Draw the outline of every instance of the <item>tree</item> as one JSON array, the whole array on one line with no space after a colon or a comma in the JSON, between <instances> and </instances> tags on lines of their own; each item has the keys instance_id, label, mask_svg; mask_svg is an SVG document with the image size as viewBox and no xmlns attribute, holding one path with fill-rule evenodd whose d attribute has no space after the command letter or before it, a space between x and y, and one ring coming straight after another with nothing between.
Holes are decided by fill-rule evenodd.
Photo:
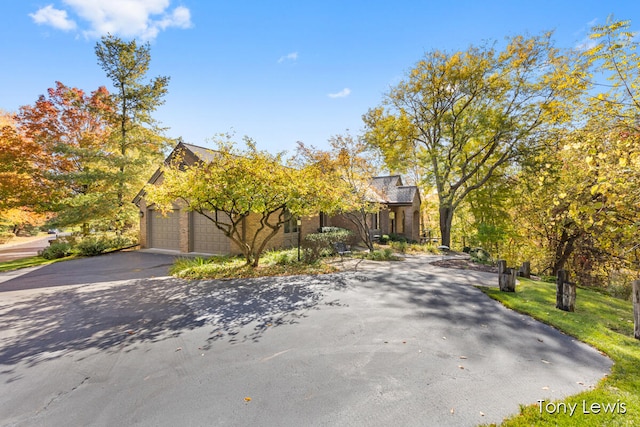
<instances>
[{"instance_id":1,"label":"tree","mask_svg":"<svg viewBox=\"0 0 640 427\"><path fill-rule=\"evenodd\" d=\"M513 162L536 151L540 137L550 123L562 118L557 100L561 92L575 89L560 79L564 74L562 58L552 46L549 33L536 37L526 38L519 36L510 39L503 51L497 52L494 47L470 47L467 51L450 54L436 50L426 54L408 74L407 78L392 89L385 97L382 106L370 110L363 118L367 127L366 140L382 151L390 168L401 170L417 164L425 171L425 184L436 188L439 201L439 223L443 245L450 246L451 226L455 210L468 195L482 187L499 171Z\"/></svg>"},{"instance_id":2,"label":"tree","mask_svg":"<svg viewBox=\"0 0 640 427\"><path fill-rule=\"evenodd\" d=\"M370 232L370 223L371 215L379 212L382 206L380 198L371 187L372 178L377 170L368 146L361 138L355 138L351 135L338 135L330 138L331 151L320 150L313 147L308 147L299 141L298 154L304 164L322 169L324 180L331 183L335 202L329 213L341 214L354 225L360 238L372 252L373 248L373 237Z\"/></svg>"},{"instance_id":3,"label":"tree","mask_svg":"<svg viewBox=\"0 0 640 427\"><path fill-rule=\"evenodd\" d=\"M275 155L257 149L255 143L249 139L245 139L247 148L243 150L236 148L234 142L219 140L217 150L210 152L211 158L188 165L184 165L179 155L172 164L162 168L162 184L149 186L145 189L148 202L156 204L161 211L169 210L177 202L183 203L187 210L198 212L207 218L233 242L240 248L245 257L247 265L258 266L260 257L269 242L291 218L317 213L330 204L329 194L330 186L322 179L320 170L313 167L297 169L283 165L283 152Z\"/></svg>"},{"instance_id":4,"label":"tree","mask_svg":"<svg viewBox=\"0 0 640 427\"><path fill-rule=\"evenodd\" d=\"M162 130L151 114L164 102L163 98L166 94L169 78L164 76L157 77L145 84L145 79L151 60L149 43L138 45L135 40L126 42L112 35L102 37L95 49L98 63L112 82L114 89L110 97L114 112L108 117L112 128L110 141L113 152L111 158L113 164L117 171L113 178L116 185L116 198L117 210L114 223L116 229L120 230L134 224L136 211L130 202L141 187L155 165L160 163L166 142L160 135Z\"/></svg>"},{"instance_id":5,"label":"tree","mask_svg":"<svg viewBox=\"0 0 640 427\"><path fill-rule=\"evenodd\" d=\"M39 158L32 173L32 179L48 182L45 198L30 200L27 206L36 209L57 212L55 221L58 226L104 223L111 221L115 213L111 188L113 175L110 170L109 153L106 143L110 130L107 117L111 112L108 92L103 86L88 95L80 89L66 86L56 81L56 86L47 90L47 96L41 95L33 106L22 106L15 118L17 131L16 137L24 147L34 146L38 148L37 154Z\"/></svg>"}]
</instances>

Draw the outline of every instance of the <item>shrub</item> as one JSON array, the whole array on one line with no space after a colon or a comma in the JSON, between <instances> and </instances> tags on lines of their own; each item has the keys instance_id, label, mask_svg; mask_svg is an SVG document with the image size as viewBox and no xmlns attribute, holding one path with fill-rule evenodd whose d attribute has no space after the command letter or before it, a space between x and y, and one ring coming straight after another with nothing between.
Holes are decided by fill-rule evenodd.
<instances>
[{"instance_id":1,"label":"shrub","mask_svg":"<svg viewBox=\"0 0 640 427\"><path fill-rule=\"evenodd\" d=\"M469 253L472 261L480 263L490 263L491 261L491 257L490 253L485 250L481 248L472 248Z\"/></svg>"},{"instance_id":2,"label":"shrub","mask_svg":"<svg viewBox=\"0 0 640 427\"><path fill-rule=\"evenodd\" d=\"M403 254L407 252L408 244L406 240L404 241L391 241L390 244L391 248Z\"/></svg>"},{"instance_id":3,"label":"shrub","mask_svg":"<svg viewBox=\"0 0 640 427\"><path fill-rule=\"evenodd\" d=\"M386 245L389 241L390 239L389 235L385 235L387 234L383 235L382 235L379 240L379 243L382 244Z\"/></svg>"},{"instance_id":4,"label":"shrub","mask_svg":"<svg viewBox=\"0 0 640 427\"><path fill-rule=\"evenodd\" d=\"M81 241L77 244L76 248L79 255L84 256L94 256L99 255L111 247L110 239L108 239L103 237L99 238L93 237L86 237Z\"/></svg>"},{"instance_id":5,"label":"shrub","mask_svg":"<svg viewBox=\"0 0 640 427\"><path fill-rule=\"evenodd\" d=\"M273 264L283 266L297 263L297 248L292 249L286 249L272 250L265 253L261 256L261 264Z\"/></svg>"},{"instance_id":6,"label":"shrub","mask_svg":"<svg viewBox=\"0 0 640 427\"><path fill-rule=\"evenodd\" d=\"M69 256L72 252L72 247L69 243L65 242L55 242L48 247L44 249L40 252L40 256L48 260L63 258Z\"/></svg>"},{"instance_id":7,"label":"shrub","mask_svg":"<svg viewBox=\"0 0 640 427\"><path fill-rule=\"evenodd\" d=\"M333 227L323 227L323 229L331 229L327 232L309 234L303 239L302 246L304 250L304 260L308 263L313 263L319 260L322 256L333 252L333 244L340 242L342 243L349 244L353 238L353 233L349 230Z\"/></svg>"},{"instance_id":8,"label":"shrub","mask_svg":"<svg viewBox=\"0 0 640 427\"><path fill-rule=\"evenodd\" d=\"M410 239L409 239L404 236L397 234L395 234L391 233L393 234L389 234L389 241L394 242L405 242L405 243L410 241Z\"/></svg>"},{"instance_id":9,"label":"shrub","mask_svg":"<svg viewBox=\"0 0 640 427\"><path fill-rule=\"evenodd\" d=\"M368 253L363 257L366 259L376 261L396 261L401 259L393 254L393 250L390 248L386 248L382 250L376 250Z\"/></svg>"},{"instance_id":10,"label":"shrub","mask_svg":"<svg viewBox=\"0 0 640 427\"><path fill-rule=\"evenodd\" d=\"M137 239L132 238L131 236L121 235L122 236L117 236L107 240L107 242L109 245L109 249L119 249L129 247L134 245L137 243Z\"/></svg>"}]
</instances>

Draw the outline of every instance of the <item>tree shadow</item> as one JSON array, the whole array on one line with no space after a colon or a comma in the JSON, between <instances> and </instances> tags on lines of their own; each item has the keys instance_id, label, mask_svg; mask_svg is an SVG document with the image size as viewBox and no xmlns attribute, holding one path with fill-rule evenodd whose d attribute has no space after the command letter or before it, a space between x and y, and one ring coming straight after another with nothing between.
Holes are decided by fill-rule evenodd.
<instances>
[{"instance_id":1,"label":"tree shadow","mask_svg":"<svg viewBox=\"0 0 640 427\"><path fill-rule=\"evenodd\" d=\"M363 268L351 273L352 280L359 282L356 288L370 289L384 292L386 303L405 310L400 322L417 318L428 318L432 326L437 328L446 339L461 339L474 344L475 348L485 348L489 354L492 348L507 348L518 354L527 353L526 357L532 360L548 360L552 358L580 366L590 366L601 363L606 359L595 350L585 351L588 346L557 330L530 317L511 310L484 294L477 286L497 287L497 274L462 270L431 267L426 261L408 260L397 268ZM556 309L551 305L550 310Z\"/></svg>"},{"instance_id":2,"label":"tree shadow","mask_svg":"<svg viewBox=\"0 0 640 427\"><path fill-rule=\"evenodd\" d=\"M328 291L346 289L347 285L339 274L313 277L277 277L241 280L189 282L171 278L137 280L108 284L67 288L0 306L0 330L7 331L0 337L0 365L10 365L25 361L30 367L46 360L58 358L69 352L91 349L118 351L132 344L143 342L154 342L178 336L185 331L205 326L212 326L207 346L214 341L228 338L229 342L258 341L268 328L296 323L308 310L319 309L322 304L339 305L339 301L323 301ZM253 322L257 323L251 333L239 338L239 330Z\"/></svg>"}]
</instances>

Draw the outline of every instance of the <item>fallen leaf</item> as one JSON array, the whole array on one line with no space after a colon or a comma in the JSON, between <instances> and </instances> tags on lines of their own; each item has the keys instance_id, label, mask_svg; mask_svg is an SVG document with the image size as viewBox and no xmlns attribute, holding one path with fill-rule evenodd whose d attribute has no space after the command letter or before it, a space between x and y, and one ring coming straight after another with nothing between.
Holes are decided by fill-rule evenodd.
<instances>
[{"instance_id":1,"label":"fallen leaf","mask_svg":"<svg viewBox=\"0 0 640 427\"><path fill-rule=\"evenodd\" d=\"M245 402L247 402L251 401L251 398L250 397L246 397L244 398Z\"/></svg>"},{"instance_id":2,"label":"fallen leaf","mask_svg":"<svg viewBox=\"0 0 640 427\"><path fill-rule=\"evenodd\" d=\"M541 388L544 390L549 390L549 387L547 386Z\"/></svg>"},{"instance_id":3,"label":"fallen leaf","mask_svg":"<svg viewBox=\"0 0 640 427\"><path fill-rule=\"evenodd\" d=\"M177 347L175 351L178 352L176 351L181 351L182 349L182 347Z\"/></svg>"},{"instance_id":4,"label":"fallen leaf","mask_svg":"<svg viewBox=\"0 0 640 427\"><path fill-rule=\"evenodd\" d=\"M458 358L463 359L467 359L467 357L465 356L461 356Z\"/></svg>"},{"instance_id":5,"label":"fallen leaf","mask_svg":"<svg viewBox=\"0 0 640 427\"><path fill-rule=\"evenodd\" d=\"M549 364L552 363L543 359L541 359L541 363L542 362L546 364Z\"/></svg>"},{"instance_id":6,"label":"fallen leaf","mask_svg":"<svg viewBox=\"0 0 640 427\"><path fill-rule=\"evenodd\" d=\"M463 369L465 368L461 365L457 366L461 369Z\"/></svg>"},{"instance_id":7,"label":"fallen leaf","mask_svg":"<svg viewBox=\"0 0 640 427\"><path fill-rule=\"evenodd\" d=\"M450 414L454 414L455 410L454 412L454 408L451 408L450 412L452 413Z\"/></svg>"},{"instance_id":8,"label":"fallen leaf","mask_svg":"<svg viewBox=\"0 0 640 427\"><path fill-rule=\"evenodd\" d=\"M406 344L406 341L402 341L403 344Z\"/></svg>"},{"instance_id":9,"label":"fallen leaf","mask_svg":"<svg viewBox=\"0 0 640 427\"><path fill-rule=\"evenodd\" d=\"M482 412L480 412L481 417L482 416L484 416L486 415Z\"/></svg>"},{"instance_id":10,"label":"fallen leaf","mask_svg":"<svg viewBox=\"0 0 640 427\"><path fill-rule=\"evenodd\" d=\"M130 335L136 334L135 333L135 331L131 330L129 330L126 332Z\"/></svg>"},{"instance_id":11,"label":"fallen leaf","mask_svg":"<svg viewBox=\"0 0 640 427\"><path fill-rule=\"evenodd\" d=\"M585 385L584 382L580 381L578 381L577 384L585 386L583 385Z\"/></svg>"},{"instance_id":12,"label":"fallen leaf","mask_svg":"<svg viewBox=\"0 0 640 427\"><path fill-rule=\"evenodd\" d=\"M544 342L542 339L538 338L536 339L540 342Z\"/></svg>"},{"instance_id":13,"label":"fallen leaf","mask_svg":"<svg viewBox=\"0 0 640 427\"><path fill-rule=\"evenodd\" d=\"M444 340L448 339L447 338L443 336L442 339Z\"/></svg>"}]
</instances>

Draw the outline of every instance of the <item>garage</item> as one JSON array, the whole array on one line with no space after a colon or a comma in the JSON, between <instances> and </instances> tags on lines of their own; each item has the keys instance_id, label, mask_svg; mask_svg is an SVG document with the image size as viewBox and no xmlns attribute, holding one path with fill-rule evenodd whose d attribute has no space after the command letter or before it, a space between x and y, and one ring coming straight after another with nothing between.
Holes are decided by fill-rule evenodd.
<instances>
[{"instance_id":1,"label":"garage","mask_svg":"<svg viewBox=\"0 0 640 427\"><path fill-rule=\"evenodd\" d=\"M191 250L198 253L215 254L223 254L225 255L230 253L230 240L224 233L215 226L213 222L203 215L192 211L190 220L191 224L192 240L192 246Z\"/></svg>"},{"instance_id":2,"label":"garage","mask_svg":"<svg viewBox=\"0 0 640 427\"><path fill-rule=\"evenodd\" d=\"M149 239L148 246L151 248L175 250L180 250L179 229L179 210L168 211L164 217L159 211L150 208L149 212L148 235Z\"/></svg>"}]
</instances>

